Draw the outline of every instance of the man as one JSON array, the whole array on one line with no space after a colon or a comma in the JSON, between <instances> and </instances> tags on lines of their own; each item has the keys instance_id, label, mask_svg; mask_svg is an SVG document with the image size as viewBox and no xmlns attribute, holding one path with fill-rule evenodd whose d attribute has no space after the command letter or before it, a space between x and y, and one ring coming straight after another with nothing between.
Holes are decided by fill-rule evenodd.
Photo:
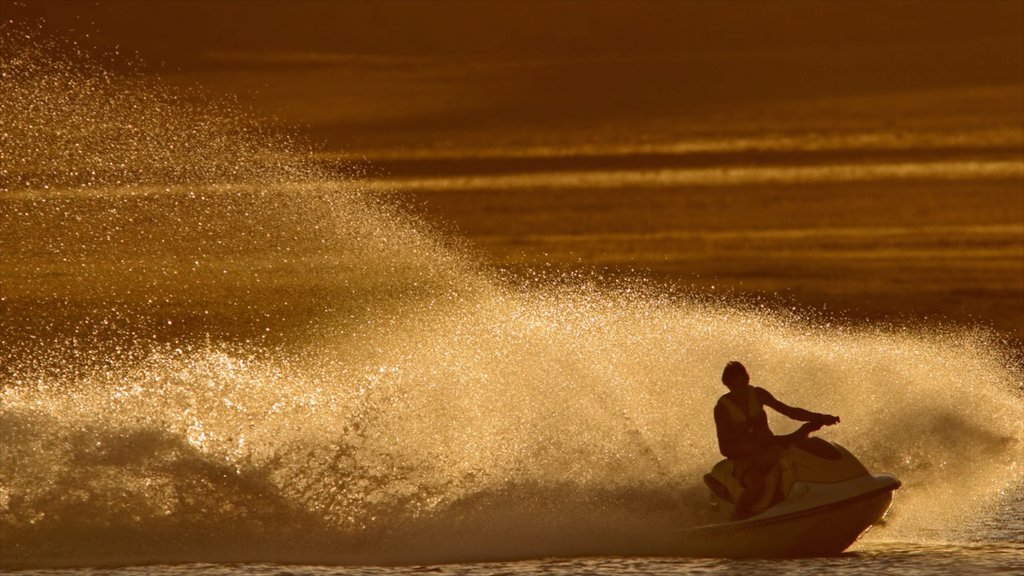
<instances>
[{"instance_id":1,"label":"man","mask_svg":"<svg viewBox=\"0 0 1024 576\"><path fill-rule=\"evenodd\" d=\"M744 366L739 361L730 361L722 373L722 381L729 390L716 404L714 414L720 451L722 455L734 461L734 475L744 489L736 501L734 519L741 519L751 515L751 507L763 494L766 478L776 465L784 447L806 437L810 433L826 425L833 425L840 421L839 417L809 411L788 406L775 398L765 389L750 386L750 378ZM798 431L784 436L775 436L769 428L764 406L769 406L778 412L795 420L807 422Z\"/></svg>"}]
</instances>

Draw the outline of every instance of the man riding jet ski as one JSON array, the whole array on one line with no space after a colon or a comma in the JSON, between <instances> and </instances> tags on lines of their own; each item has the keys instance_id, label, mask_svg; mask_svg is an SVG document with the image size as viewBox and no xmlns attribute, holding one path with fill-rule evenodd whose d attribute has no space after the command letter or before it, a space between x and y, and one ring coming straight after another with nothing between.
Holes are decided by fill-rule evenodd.
<instances>
[{"instance_id":1,"label":"man riding jet ski","mask_svg":"<svg viewBox=\"0 0 1024 576\"><path fill-rule=\"evenodd\" d=\"M779 459L784 448L825 425L833 425L840 421L839 417L811 412L803 409L791 407L777 400L767 390L750 386L750 378L745 367L738 360L727 363L722 375L722 381L730 391L721 397L715 407L714 414L720 452L732 463L732 473L736 480L737 493L735 498L734 519L742 519L751 515L753 506L771 496L770 492L765 490L766 482L778 466ZM769 428L765 405L792 419L807 422L798 431L786 436L775 436Z\"/></svg>"},{"instance_id":2,"label":"man riding jet ski","mask_svg":"<svg viewBox=\"0 0 1024 576\"><path fill-rule=\"evenodd\" d=\"M884 515L892 501L892 492L900 486L898 479L885 475L873 476L855 457L842 447L807 435L823 426L838 423L839 417L815 413L785 405L763 389L751 387L746 369L738 362L729 362L721 379L730 390L716 405L715 414L720 450L727 459L718 463L703 479L717 499L717 510L730 516L720 518L720 522L684 531L686 546L693 555L743 557L784 557L835 554L845 549ZM765 405L806 424L792 434L775 437L768 427Z\"/></svg>"}]
</instances>

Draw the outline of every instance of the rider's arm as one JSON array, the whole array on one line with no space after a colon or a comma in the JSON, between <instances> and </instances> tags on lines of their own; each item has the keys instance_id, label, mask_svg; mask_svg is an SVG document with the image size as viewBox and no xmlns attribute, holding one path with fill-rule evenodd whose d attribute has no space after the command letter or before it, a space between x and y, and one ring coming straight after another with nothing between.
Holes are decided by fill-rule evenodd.
<instances>
[{"instance_id":1,"label":"rider's arm","mask_svg":"<svg viewBox=\"0 0 1024 576\"><path fill-rule=\"evenodd\" d=\"M755 392L763 405L769 406L778 412L792 419L800 421L819 423L823 425L831 425L839 422L839 417L817 413L795 407L789 406L778 400L769 392L762 388L755 388Z\"/></svg>"}]
</instances>

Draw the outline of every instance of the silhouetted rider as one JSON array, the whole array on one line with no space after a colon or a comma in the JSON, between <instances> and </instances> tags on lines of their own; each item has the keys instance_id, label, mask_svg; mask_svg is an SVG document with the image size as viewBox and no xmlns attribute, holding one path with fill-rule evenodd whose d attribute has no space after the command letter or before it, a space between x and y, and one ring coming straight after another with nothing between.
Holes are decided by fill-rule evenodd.
<instances>
[{"instance_id":1,"label":"silhouetted rider","mask_svg":"<svg viewBox=\"0 0 1024 576\"><path fill-rule=\"evenodd\" d=\"M724 456L734 461L734 475L744 489L736 502L734 518L739 519L749 516L751 505L760 498L764 490L767 475L777 463L784 447L802 438L824 426L838 423L840 419L835 416L816 413L786 405L775 398L766 389L749 386L750 378L745 368L740 362L732 361L726 365L722 375L722 382L729 388L729 392L721 397L715 406L714 413L720 452ZM778 412L795 420L807 422L800 429L789 435L775 436L769 428L764 406L769 406Z\"/></svg>"}]
</instances>

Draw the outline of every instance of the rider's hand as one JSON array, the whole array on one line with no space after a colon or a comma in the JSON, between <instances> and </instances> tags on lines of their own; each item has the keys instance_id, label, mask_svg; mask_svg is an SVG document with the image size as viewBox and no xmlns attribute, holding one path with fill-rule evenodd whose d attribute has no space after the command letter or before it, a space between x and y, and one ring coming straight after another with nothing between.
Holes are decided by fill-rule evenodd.
<instances>
[{"instance_id":1,"label":"rider's hand","mask_svg":"<svg viewBox=\"0 0 1024 576\"><path fill-rule=\"evenodd\" d=\"M836 416L829 415L823 414L819 414L815 421L817 423L821 426L832 425L836 424L840 422L840 418Z\"/></svg>"},{"instance_id":2,"label":"rider's hand","mask_svg":"<svg viewBox=\"0 0 1024 576\"><path fill-rule=\"evenodd\" d=\"M798 429L797 433L805 437L812 432L816 431L822 427L824 423L818 422L806 422Z\"/></svg>"}]
</instances>

